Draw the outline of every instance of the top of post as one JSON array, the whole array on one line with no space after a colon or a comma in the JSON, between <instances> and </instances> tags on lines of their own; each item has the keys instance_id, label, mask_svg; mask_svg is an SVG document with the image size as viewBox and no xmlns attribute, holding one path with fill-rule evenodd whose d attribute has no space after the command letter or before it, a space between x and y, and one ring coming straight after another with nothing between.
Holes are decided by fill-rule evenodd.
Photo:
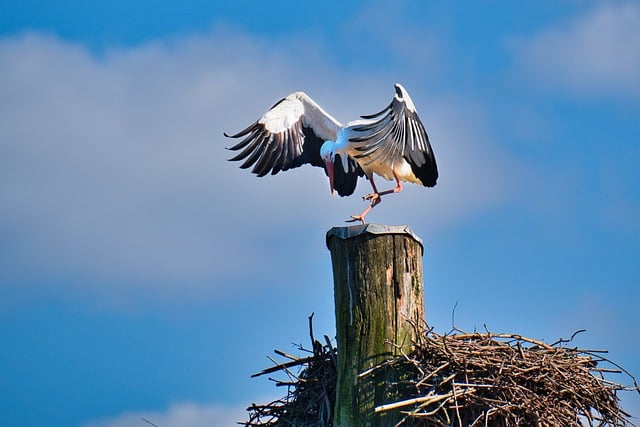
<instances>
[{"instance_id":1,"label":"top of post","mask_svg":"<svg viewBox=\"0 0 640 427\"><path fill-rule=\"evenodd\" d=\"M347 239L362 235L371 234L375 235L394 234L402 234L407 235L414 239L420 246L423 253L424 251L423 241L412 231L408 225L393 225L395 226L377 224L365 223L367 224L362 224L350 226L334 227L329 230L326 235L326 244L329 249L329 242L332 237L336 237L342 239Z\"/></svg>"}]
</instances>

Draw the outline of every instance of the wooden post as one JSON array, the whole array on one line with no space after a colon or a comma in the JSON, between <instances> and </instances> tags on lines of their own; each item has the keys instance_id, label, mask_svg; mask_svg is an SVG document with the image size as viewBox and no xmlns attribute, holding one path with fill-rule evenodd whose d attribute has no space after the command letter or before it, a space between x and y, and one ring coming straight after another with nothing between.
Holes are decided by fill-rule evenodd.
<instances>
[{"instance_id":1,"label":"wooden post","mask_svg":"<svg viewBox=\"0 0 640 427\"><path fill-rule=\"evenodd\" d=\"M421 240L406 226L388 226L372 224L333 228L327 232L327 246L331 252L333 269L338 357L337 364L337 391L333 425L337 427L392 426L401 418L399 412L374 413L374 407L389 402L388 385L398 380L399 373L391 370L381 370L371 375L358 376L363 372L379 363L404 353L408 353L413 349L414 329L407 320L424 321L424 301Z\"/></svg>"}]
</instances>

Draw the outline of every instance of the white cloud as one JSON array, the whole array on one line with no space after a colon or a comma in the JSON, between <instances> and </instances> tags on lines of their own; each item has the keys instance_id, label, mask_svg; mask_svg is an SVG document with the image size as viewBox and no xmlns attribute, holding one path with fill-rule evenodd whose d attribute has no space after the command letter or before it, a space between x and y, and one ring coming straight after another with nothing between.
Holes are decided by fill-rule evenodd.
<instances>
[{"instance_id":1,"label":"white cloud","mask_svg":"<svg viewBox=\"0 0 640 427\"><path fill-rule=\"evenodd\" d=\"M307 253L311 241L322 243L325 231L365 207L358 196L349 199L331 198L322 170L308 167L262 180L228 162L222 132L239 130L257 118L270 104L293 90L304 89L344 122L385 106L392 93L393 78L382 81L339 69L321 49L316 52L297 40L276 49L251 37L219 29L210 34L94 54L82 46L39 34L28 34L0 39L0 226L3 236L0 284L78 282L86 289L119 294L167 291L170 295L215 296L227 290L229 280L258 283L267 274L285 283L296 283L297 269L313 261L311 256L289 261L292 255ZM455 100L431 99L423 87L407 84L429 129L442 173L436 189L407 188L406 193L388 198L369 218L374 222L409 223L427 231L442 230L500 202L508 192L504 177L507 162L484 128L479 109ZM368 193L368 182L361 181L357 196Z\"/></svg>"},{"instance_id":2,"label":"white cloud","mask_svg":"<svg viewBox=\"0 0 640 427\"><path fill-rule=\"evenodd\" d=\"M229 407L215 404L209 405L190 403L177 403L172 405L165 411L148 411L130 412L111 418L107 418L86 423L82 427L149 427L153 424L159 427L203 427L234 426L239 422L246 421L248 414L245 408L237 407Z\"/></svg>"},{"instance_id":3,"label":"white cloud","mask_svg":"<svg viewBox=\"0 0 640 427\"><path fill-rule=\"evenodd\" d=\"M534 75L544 83L554 87L564 87L580 93L595 94L610 93L640 96L640 15L640 6L637 2L625 1L617 2L595 2L595 7L579 16L540 31L529 39L514 41L512 46L523 72Z\"/></svg>"}]
</instances>

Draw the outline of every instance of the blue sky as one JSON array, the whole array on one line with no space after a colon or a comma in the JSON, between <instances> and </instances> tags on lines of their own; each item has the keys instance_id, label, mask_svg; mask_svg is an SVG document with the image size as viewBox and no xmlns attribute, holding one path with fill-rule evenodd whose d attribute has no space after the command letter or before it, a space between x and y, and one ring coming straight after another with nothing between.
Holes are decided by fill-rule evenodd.
<instances>
[{"instance_id":1,"label":"blue sky","mask_svg":"<svg viewBox=\"0 0 640 427\"><path fill-rule=\"evenodd\" d=\"M379 110L389 102L396 80L409 90L430 135L440 169L439 185L432 190L409 185L376 208L367 219L381 224L408 224L425 242L424 270L428 321L440 331L449 331L454 304L457 327L519 333L551 342L585 328L575 341L579 347L609 349L611 358L640 376L640 289L640 25L640 5L634 1L567 1L557 2L383 2L317 2L301 7L298 2L122 2L42 1L0 2L0 401L1 426L144 427L142 416L163 427L232 425L245 419L245 406L281 395L271 382L249 376L271 364L266 357L276 348L295 353L295 343L308 344L307 316L315 311L315 333L334 335L333 295L330 256L324 245L325 232L362 208L369 184L361 182L353 198L330 197L326 176L317 168L303 168L260 180L229 162L222 131L239 131L287 93L303 89L342 122ZM625 408L640 417L640 396L623 394Z\"/></svg>"}]
</instances>

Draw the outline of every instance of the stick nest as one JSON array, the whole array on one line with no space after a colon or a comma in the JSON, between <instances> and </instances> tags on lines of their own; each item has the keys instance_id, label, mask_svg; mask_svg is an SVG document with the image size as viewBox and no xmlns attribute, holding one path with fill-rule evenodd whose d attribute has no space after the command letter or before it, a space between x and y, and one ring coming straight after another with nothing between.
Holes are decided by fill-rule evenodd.
<instances>
[{"instance_id":1,"label":"stick nest","mask_svg":"<svg viewBox=\"0 0 640 427\"><path fill-rule=\"evenodd\" d=\"M523 426L636 426L630 421L631 416L620 407L618 391L640 391L635 379L628 371L602 356L606 351L580 349L567 346L571 339L548 344L516 334L468 333L456 329L453 333L441 335L424 325L415 325L417 338L412 354L401 354L360 374L362 378L387 369L397 370L400 381L386 384L385 396L395 396L389 402L381 402L375 409L375 413L382 414L388 411L397 411L401 414L399 426L493 426L500 427ZM335 400L337 352L326 335L324 345L314 339L310 316L309 321L313 350L299 349L310 354L306 357L297 357L275 350L288 361L279 363L272 359L275 365L253 376L283 371L289 378L285 381L272 379L279 386L287 386L287 396L264 405L253 404L249 409L249 421L242 423L248 427L318 426L331 427ZM613 382L605 377L624 373L634 385L628 386Z\"/></svg>"}]
</instances>

